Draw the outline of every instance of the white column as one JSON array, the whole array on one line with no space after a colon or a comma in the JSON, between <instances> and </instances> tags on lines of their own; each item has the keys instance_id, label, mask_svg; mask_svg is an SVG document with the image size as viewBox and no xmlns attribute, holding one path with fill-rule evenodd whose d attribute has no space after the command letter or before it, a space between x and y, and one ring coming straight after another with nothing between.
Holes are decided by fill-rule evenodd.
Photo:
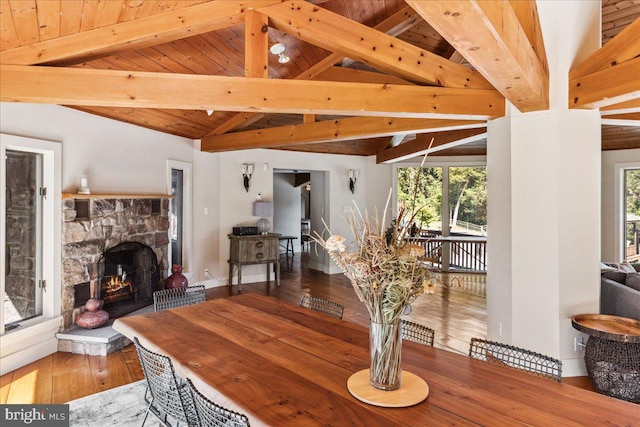
<instances>
[{"instance_id":1,"label":"white column","mask_svg":"<svg viewBox=\"0 0 640 427\"><path fill-rule=\"evenodd\" d=\"M538 2L539 11L550 70L550 92L551 108L547 111L522 114L512 107L506 117L491 122L488 127L488 193L489 265L487 298L489 338L534 350L564 360L564 376L585 374L581 359L582 351L574 352L574 337L581 335L571 327L570 316L586 312L599 312L600 204L600 117L597 111L567 110L568 71L600 46L600 2L587 0L566 2Z\"/></svg>"}]
</instances>

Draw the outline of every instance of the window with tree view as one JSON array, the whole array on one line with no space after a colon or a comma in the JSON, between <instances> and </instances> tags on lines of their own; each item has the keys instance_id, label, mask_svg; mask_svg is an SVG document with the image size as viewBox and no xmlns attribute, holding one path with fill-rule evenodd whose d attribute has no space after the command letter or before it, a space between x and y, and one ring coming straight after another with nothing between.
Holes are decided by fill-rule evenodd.
<instances>
[{"instance_id":1,"label":"window with tree view","mask_svg":"<svg viewBox=\"0 0 640 427\"><path fill-rule=\"evenodd\" d=\"M625 259L630 262L640 262L640 198L640 169L626 169L624 172L624 189L625 223L624 237Z\"/></svg>"}]
</instances>

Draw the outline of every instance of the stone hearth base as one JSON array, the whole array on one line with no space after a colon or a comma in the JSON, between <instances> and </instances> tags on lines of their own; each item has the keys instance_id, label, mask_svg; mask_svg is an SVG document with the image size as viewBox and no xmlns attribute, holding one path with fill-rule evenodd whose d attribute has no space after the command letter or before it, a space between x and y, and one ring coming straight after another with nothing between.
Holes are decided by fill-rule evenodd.
<instances>
[{"instance_id":1,"label":"stone hearth base","mask_svg":"<svg viewBox=\"0 0 640 427\"><path fill-rule=\"evenodd\" d=\"M120 350L128 345L132 342L112 327L114 320L110 320L105 326L94 329L83 329L75 325L63 332L56 334L58 341L58 351L97 356L105 356L116 351ZM153 311L153 305L150 305L128 315L142 314Z\"/></svg>"}]
</instances>

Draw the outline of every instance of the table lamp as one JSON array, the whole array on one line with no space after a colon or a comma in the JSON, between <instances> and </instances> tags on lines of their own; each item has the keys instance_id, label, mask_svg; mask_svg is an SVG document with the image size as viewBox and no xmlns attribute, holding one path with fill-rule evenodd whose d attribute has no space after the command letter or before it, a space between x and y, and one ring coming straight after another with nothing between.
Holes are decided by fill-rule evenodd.
<instances>
[{"instance_id":1,"label":"table lamp","mask_svg":"<svg viewBox=\"0 0 640 427\"><path fill-rule=\"evenodd\" d=\"M267 234L270 229L271 225L269 220L265 218L273 216L274 211L274 207L273 202L259 201L255 201L253 204L253 215L257 217L261 217L256 224L258 231L262 234Z\"/></svg>"}]
</instances>

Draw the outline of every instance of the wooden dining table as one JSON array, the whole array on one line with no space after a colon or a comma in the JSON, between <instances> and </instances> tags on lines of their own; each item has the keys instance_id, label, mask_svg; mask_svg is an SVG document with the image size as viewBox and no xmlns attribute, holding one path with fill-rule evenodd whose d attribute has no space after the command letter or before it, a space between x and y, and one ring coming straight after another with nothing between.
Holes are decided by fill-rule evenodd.
<instances>
[{"instance_id":1,"label":"wooden dining table","mask_svg":"<svg viewBox=\"0 0 640 427\"><path fill-rule=\"evenodd\" d=\"M387 408L369 405L353 397L347 389L347 381L352 374L369 367L368 328L349 322L333 318L274 298L256 294L244 294L205 302L195 305L117 319L112 327L132 340L136 336L143 346L170 357L178 375L192 380L197 388L214 402L247 415L252 426L416 426L453 425L513 426L524 425L555 426L640 426L640 406L575 387L545 379L507 367L494 365L459 354L407 341L403 342L402 369L423 378L429 386L429 395L423 402L404 408Z\"/></svg>"}]
</instances>

